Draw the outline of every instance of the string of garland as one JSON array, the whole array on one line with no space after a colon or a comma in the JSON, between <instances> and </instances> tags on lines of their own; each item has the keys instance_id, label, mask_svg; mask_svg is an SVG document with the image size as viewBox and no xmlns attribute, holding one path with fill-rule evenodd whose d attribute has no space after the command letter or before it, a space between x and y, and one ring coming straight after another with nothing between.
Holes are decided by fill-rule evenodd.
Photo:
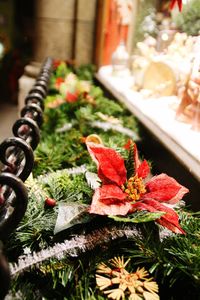
<instances>
[{"instance_id":1,"label":"string of garland","mask_svg":"<svg viewBox=\"0 0 200 300\"><path fill-rule=\"evenodd\" d=\"M199 229L200 221L199 214L190 213L179 207L179 214L182 228L187 232L186 236L170 234L163 229L158 235L158 228L150 222L141 224L130 224L117 223L111 218L97 218L85 213L85 209L91 204L91 200L96 181L94 174L96 168L89 157L84 141L85 137L92 133L98 134L106 145L125 155L124 147L130 135L138 137L137 124L132 115L119 104L104 97L100 88L93 85L87 93L80 92L75 102L66 101L53 108L47 106L58 101L58 96L64 99L55 87L58 78L64 79L67 74L71 76L72 69L62 62L55 70L51 80L51 85L50 95L46 98L45 120L42 132L42 140L36 152L36 163L33 175L26 183L29 190L29 202L26 215L9 241L7 246L9 258L12 266L13 280L9 298L14 299L77 299L92 300L108 298L96 288L95 277L95 271L99 263L120 255L131 259L129 266L129 271L136 270L137 266L145 267L154 277L159 285L159 294L161 299L165 299L167 290L167 299L197 299L200 286L200 246ZM77 73L83 78L91 79L91 73L82 67ZM76 96L76 90L70 90L70 97ZM80 89L80 79L75 78L76 83ZM130 156L130 163L134 156Z\"/></svg>"}]
</instances>

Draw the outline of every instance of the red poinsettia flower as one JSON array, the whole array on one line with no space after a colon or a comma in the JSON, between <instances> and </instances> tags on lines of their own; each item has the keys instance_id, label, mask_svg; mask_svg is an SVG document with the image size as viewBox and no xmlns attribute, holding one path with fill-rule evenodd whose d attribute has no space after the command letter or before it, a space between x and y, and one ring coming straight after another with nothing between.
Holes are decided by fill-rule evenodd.
<instances>
[{"instance_id":1,"label":"red poinsettia flower","mask_svg":"<svg viewBox=\"0 0 200 300\"><path fill-rule=\"evenodd\" d=\"M171 10L176 6L174 5L178 4L179 10L180 12L182 9L182 0L171 0L170 4L170 8Z\"/></svg>"},{"instance_id":2,"label":"red poinsettia flower","mask_svg":"<svg viewBox=\"0 0 200 300\"><path fill-rule=\"evenodd\" d=\"M66 101L70 103L73 103L77 101L78 99L78 93L76 92L72 93L68 91L66 94Z\"/></svg>"},{"instance_id":3,"label":"red poinsettia flower","mask_svg":"<svg viewBox=\"0 0 200 300\"><path fill-rule=\"evenodd\" d=\"M171 208L164 204L174 204L181 200L184 194L188 192L188 189L181 185L173 178L165 174L162 174L155 176L148 180L147 178L150 172L149 166L146 160L140 162L138 156L137 148L134 143L134 161L133 165L134 173L127 179L127 172L124 159L113 149L105 147L102 145L89 142L87 145L89 153L98 166L98 175L102 182L102 186L95 190L90 208L90 213L105 215L120 215L124 216L138 210L146 210L152 212L165 212L165 214L155 221L176 233L184 233L183 229L179 225L177 213Z\"/></svg>"}]
</instances>

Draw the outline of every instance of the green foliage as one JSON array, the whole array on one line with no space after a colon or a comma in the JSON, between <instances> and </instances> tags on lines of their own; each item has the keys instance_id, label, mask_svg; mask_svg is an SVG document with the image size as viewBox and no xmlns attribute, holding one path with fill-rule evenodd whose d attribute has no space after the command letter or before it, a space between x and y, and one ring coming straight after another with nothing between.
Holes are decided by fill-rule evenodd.
<instances>
[{"instance_id":1,"label":"green foliage","mask_svg":"<svg viewBox=\"0 0 200 300\"><path fill-rule=\"evenodd\" d=\"M112 129L107 131L100 128L91 128L91 121L102 121L100 117L115 117L124 126L136 131L137 124L134 118L122 105L104 97L100 88L92 86L90 96L94 97L94 102L90 103L81 98L75 103L66 103L54 109L45 108L45 121L43 125L41 142L35 153L35 166L33 174L36 178L29 178L26 183L29 191L29 202L25 216L7 244L9 261L17 261L18 256L30 251L43 251L48 248L51 254L39 262L29 264L29 269L12 278L12 299L35 299L98 300L107 299L96 289L95 274L96 266L101 262L120 255L131 258L130 268L134 269L138 266L145 267L155 278L159 282L161 289L161 297L168 293L168 300L189 299L196 295L200 285L200 242L199 229L200 223L199 214L180 212L182 226L187 233L187 236L181 235L168 234L160 240L158 233L159 226L150 221L155 219L161 215L144 212L140 212L129 218L118 217L114 219L95 216L87 225L80 215L75 215L75 219L66 220L65 228L57 234L53 234L60 209L78 205L86 207L90 204L93 192L86 181L84 174L69 175L65 168L86 164L89 171L96 171L96 167L89 156L82 138L92 133L98 134L106 146L114 148L133 166L133 148L129 154L123 147L129 138L125 135ZM82 248L76 245L73 255L66 251L63 256L58 256L56 247L56 257L51 251L54 246L62 246L66 239L71 246L73 235L76 239L84 241ZM56 200L57 205L49 208L45 203L46 198L52 198ZM88 69L83 68L78 71L84 78L88 78ZM69 123L73 126L65 131L58 133L58 129ZM65 76L63 72L69 72L61 66L55 76ZM111 230L105 235L103 230L115 224L115 234ZM179 284L182 288L181 297L174 297L174 291L179 290ZM46 104L54 100L56 95L46 98ZM141 220L149 223L132 224ZM129 236L129 232L134 229L134 235ZM33 261L37 256L35 252L32 256ZM128 177L134 171L130 168ZM120 231L124 232L122 236L117 235ZM90 240L86 239L90 233ZM124 226L128 227L126 232Z\"/></svg>"},{"instance_id":2,"label":"green foliage","mask_svg":"<svg viewBox=\"0 0 200 300\"><path fill-rule=\"evenodd\" d=\"M92 84L88 97L93 100L90 101L82 95L79 95L78 101L70 103L66 102L55 108L50 108L47 106L58 98L62 98L58 91L52 95L48 95L45 101L44 124L43 122L41 141L35 152L35 164L33 172L34 176L36 176L60 169L80 165L84 163L91 163L91 161L82 138L94 133L98 134L109 147L111 143L114 147L118 146L122 146L126 143L128 136L112 129L106 131L102 128L93 128L91 124L94 121L103 121L110 118L115 118L123 126L137 132L137 125L136 121L127 109L124 108L123 105L104 97L102 89ZM94 66L90 65L75 68L76 73L79 75L79 79L91 79L94 73ZM54 72L52 81L59 77L64 77L73 69L62 62Z\"/></svg>"},{"instance_id":3,"label":"green foliage","mask_svg":"<svg viewBox=\"0 0 200 300\"><path fill-rule=\"evenodd\" d=\"M104 131L103 129L91 127L91 121L102 121L100 117L99 112L107 117L116 117L123 125L132 130L137 132L137 123L131 114L118 103L102 96L102 90L93 86L91 94L95 99L94 104L87 103L83 99L73 103L65 103L56 108L45 108L44 123L42 129L41 141L35 152L35 166L33 172L34 176L37 176L55 170L74 166L89 162L90 159L84 143L82 142L82 138L90 134L96 133L101 136L103 141L109 145L112 143L115 149L117 144L119 147L124 145L128 139L126 135L112 130ZM58 129L62 128L67 124L69 125L69 129L62 132L57 132ZM54 100L55 96L48 96L46 100L46 105L50 102Z\"/></svg>"},{"instance_id":4,"label":"green foliage","mask_svg":"<svg viewBox=\"0 0 200 300\"><path fill-rule=\"evenodd\" d=\"M93 85L91 87L91 93L90 91L92 98L93 96L95 100L96 99L103 96L103 91L100 87Z\"/></svg>"},{"instance_id":5,"label":"green foliage","mask_svg":"<svg viewBox=\"0 0 200 300\"><path fill-rule=\"evenodd\" d=\"M89 299L87 300L107 299L96 289L95 276L96 266L101 262L106 262L111 258L122 255L126 258L131 258L129 265L130 272L138 267L145 267L152 275L159 284L159 289L160 299L167 299L171 300L175 299L177 300L198 299L200 284L200 242L199 229L200 221L199 214L193 214L182 211L180 214L182 226L187 233L186 237L183 235L167 234L160 242L155 224L150 223L142 224L141 227L143 234L132 238L123 238L118 240L114 240L102 248L97 247L92 251L87 252L78 259L74 259L65 257L61 259L51 259L46 261L31 272L26 273L13 281L13 289L16 293L20 287L32 286L32 291L36 291L35 297L37 297L37 288L40 281L40 286L46 287L40 289L40 294L46 299ZM28 290L24 288L22 293L28 293ZM31 299L25 297L23 299ZM18 287L15 281L17 281Z\"/></svg>"},{"instance_id":6,"label":"green foliage","mask_svg":"<svg viewBox=\"0 0 200 300\"><path fill-rule=\"evenodd\" d=\"M96 106L94 110L96 111L100 111L101 113L110 115L118 117L119 114L123 114L124 113L123 108L120 104L107 98L104 97L100 97L96 99ZM109 110L108 108L109 106Z\"/></svg>"},{"instance_id":7,"label":"green foliage","mask_svg":"<svg viewBox=\"0 0 200 300\"><path fill-rule=\"evenodd\" d=\"M13 245L19 247L34 249L41 249L45 248L51 243L52 237L51 233L53 230L56 218L56 212L54 208L50 209L45 209L45 197L41 195L39 200L32 195L29 202L27 211L21 223L14 234L13 237L12 244L9 246L12 250Z\"/></svg>"},{"instance_id":8,"label":"green foliage","mask_svg":"<svg viewBox=\"0 0 200 300\"><path fill-rule=\"evenodd\" d=\"M180 30L187 33L189 35L195 36L199 34L200 30L200 1L198 0L191 0L193 1L189 1L188 4L184 5L181 13L179 13L173 17L173 20L178 28Z\"/></svg>"},{"instance_id":9,"label":"green foliage","mask_svg":"<svg viewBox=\"0 0 200 300\"><path fill-rule=\"evenodd\" d=\"M35 166L33 172L34 176L40 175L51 171L64 168L68 168L73 166L80 165L89 161L89 156L84 143L81 142L81 136L82 138L81 132L73 128L69 132L59 133L54 133L45 137L43 141L42 140L35 152Z\"/></svg>"},{"instance_id":10,"label":"green foliage","mask_svg":"<svg viewBox=\"0 0 200 300\"><path fill-rule=\"evenodd\" d=\"M200 235L199 231L200 221L200 213L192 214L185 212L181 216L182 220L183 228L186 232L186 237L182 236L174 236L169 240L165 242L165 250L169 255L168 257L173 256L172 265L176 266L180 274L178 275L182 276L182 272L192 280L194 284L200 285ZM173 280L171 279L171 280L173 284ZM170 276L170 274L167 275Z\"/></svg>"},{"instance_id":11,"label":"green foliage","mask_svg":"<svg viewBox=\"0 0 200 300\"><path fill-rule=\"evenodd\" d=\"M93 274L95 273L96 261L92 258L90 263L86 263L85 259L74 261L70 261L67 259L65 259L60 262L59 260L52 260L47 263L42 265L39 270L35 270L35 276L31 276L29 272L21 276L20 280L13 280L12 285L12 290L11 299L16 300L33 300L45 299L82 300L101 300L106 299L97 293L95 286L95 282ZM15 298L16 292L17 291L20 298ZM41 288L38 292L38 287L39 285ZM78 272L79 276L76 276Z\"/></svg>"},{"instance_id":12,"label":"green foliage","mask_svg":"<svg viewBox=\"0 0 200 300\"><path fill-rule=\"evenodd\" d=\"M100 133L97 131L95 132L99 133L99 134L106 146L114 149L118 152L124 157L125 157L126 153L125 149L123 149L124 146L127 142L129 138L129 137L126 136L111 130L110 130L105 133Z\"/></svg>"},{"instance_id":13,"label":"green foliage","mask_svg":"<svg viewBox=\"0 0 200 300\"><path fill-rule=\"evenodd\" d=\"M33 171L34 177L45 173L64 168L67 168L75 166L79 166L83 164L91 164L92 162L85 145L82 141L82 137L86 136L90 134L98 134L106 145L115 149L118 149L124 146L128 142L129 137L118 132L111 130L106 131L106 132L101 129L97 128L92 129L89 125L89 122L83 121L84 115L79 114L78 117L79 120L78 127L81 126L81 131L77 129L73 128L71 130L61 133L53 133L44 137L40 143L35 151L35 165ZM119 152L125 152L122 148ZM84 109L80 111L84 111Z\"/></svg>"},{"instance_id":14,"label":"green foliage","mask_svg":"<svg viewBox=\"0 0 200 300\"><path fill-rule=\"evenodd\" d=\"M135 169L134 153L134 143L132 142L130 142L130 150L128 152L128 156L126 160L125 159L125 164L127 172L127 179L128 179L133 176L134 176L136 170Z\"/></svg>"},{"instance_id":15,"label":"green foliage","mask_svg":"<svg viewBox=\"0 0 200 300\"><path fill-rule=\"evenodd\" d=\"M36 250L45 248L52 244L54 236L53 232L55 225L58 212L58 204L54 207L48 207L44 204L47 197L52 198L56 200L57 204L62 202L65 203L72 203L79 202L88 204L91 201L92 191L88 185L83 174L75 175L68 175L66 171L64 170L57 173L50 173L49 175L41 176L37 179L31 179L27 181L27 186L29 190L29 201L26 213L24 217L13 236L9 246L12 250L17 245L22 248L28 247L33 250Z\"/></svg>"},{"instance_id":16,"label":"green foliage","mask_svg":"<svg viewBox=\"0 0 200 300\"><path fill-rule=\"evenodd\" d=\"M160 218L166 212L154 212L154 213L146 211L141 211L143 212L136 212L133 214L128 215L128 217L110 216L108 216L118 222L131 223L140 223L153 221Z\"/></svg>"},{"instance_id":17,"label":"green foliage","mask_svg":"<svg viewBox=\"0 0 200 300\"><path fill-rule=\"evenodd\" d=\"M63 61L63 62L60 63L57 67L54 72L56 78L60 77L64 78L67 74L71 72L71 70L67 64Z\"/></svg>"},{"instance_id":18,"label":"green foliage","mask_svg":"<svg viewBox=\"0 0 200 300\"><path fill-rule=\"evenodd\" d=\"M87 65L82 65L78 67L75 68L75 73L78 75L79 79L84 80L92 81L93 79L94 74L96 70L96 66L91 64L85 64Z\"/></svg>"},{"instance_id":19,"label":"green foliage","mask_svg":"<svg viewBox=\"0 0 200 300\"><path fill-rule=\"evenodd\" d=\"M53 109L47 108L45 109L44 122L42 128L42 135L45 136L48 134L54 133L55 129L58 128L62 127L64 123L70 122L70 119L68 118L68 114L66 114L64 107L65 106L64 104L60 106L59 109ZM47 102L45 103L51 102L54 98L55 97L49 96L48 96L46 100Z\"/></svg>"},{"instance_id":20,"label":"green foliage","mask_svg":"<svg viewBox=\"0 0 200 300\"><path fill-rule=\"evenodd\" d=\"M200 289L200 238L199 231L200 221L199 214L194 214L182 211L184 212L179 212L182 221L181 225L186 232L186 236L172 234L165 237L160 244L151 237L138 239L136 242L138 249L128 250L129 254L136 262L149 265L150 272L163 284L169 285L170 289L174 285L179 284L179 282L187 282L186 286L190 285L194 287L194 291Z\"/></svg>"}]
</instances>

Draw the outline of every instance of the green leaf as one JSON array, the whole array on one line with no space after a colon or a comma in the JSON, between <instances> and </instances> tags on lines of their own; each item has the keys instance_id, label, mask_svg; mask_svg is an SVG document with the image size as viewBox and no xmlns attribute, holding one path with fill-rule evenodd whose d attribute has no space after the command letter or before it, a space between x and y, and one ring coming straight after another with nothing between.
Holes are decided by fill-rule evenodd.
<instances>
[{"instance_id":1,"label":"green leaf","mask_svg":"<svg viewBox=\"0 0 200 300\"><path fill-rule=\"evenodd\" d=\"M127 172L127 176L128 180L131 176L133 176L135 172L134 159L134 144L132 141L130 144L130 148L129 152L128 157L125 161L125 164Z\"/></svg>"},{"instance_id":2,"label":"green leaf","mask_svg":"<svg viewBox=\"0 0 200 300\"><path fill-rule=\"evenodd\" d=\"M126 222L137 223L148 222L153 221L160 218L161 216L165 214L165 212L155 212L142 211L131 214L127 217L113 216L108 216L118 222Z\"/></svg>"},{"instance_id":3,"label":"green leaf","mask_svg":"<svg viewBox=\"0 0 200 300\"><path fill-rule=\"evenodd\" d=\"M91 216L87 211L88 205L84 204L76 203L65 203L61 202L63 203L59 203L57 221L56 219L56 224L54 230L54 234L56 234L75 225L89 222L91 218Z\"/></svg>"}]
</instances>

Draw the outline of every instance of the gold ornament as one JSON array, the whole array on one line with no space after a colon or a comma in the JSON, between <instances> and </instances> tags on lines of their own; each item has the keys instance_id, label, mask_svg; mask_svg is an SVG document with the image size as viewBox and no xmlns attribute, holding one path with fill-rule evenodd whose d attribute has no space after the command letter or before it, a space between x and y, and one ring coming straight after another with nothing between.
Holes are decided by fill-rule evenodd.
<instances>
[{"instance_id":1,"label":"gold ornament","mask_svg":"<svg viewBox=\"0 0 200 300\"><path fill-rule=\"evenodd\" d=\"M97 144L103 144L103 143L100 137L96 134L91 134L87 136L85 140L86 143L91 142Z\"/></svg>"},{"instance_id":2,"label":"gold ornament","mask_svg":"<svg viewBox=\"0 0 200 300\"><path fill-rule=\"evenodd\" d=\"M144 268L137 268L136 272L130 273L125 269L130 260L129 258L125 263L124 261L124 257L115 257L108 262L109 265L102 263L98 266L96 277L96 283L99 288L108 298L116 300L124 299L135 300L159 300L158 290L158 286L156 282L151 279L153 278L148 278L149 274Z\"/></svg>"}]
</instances>

